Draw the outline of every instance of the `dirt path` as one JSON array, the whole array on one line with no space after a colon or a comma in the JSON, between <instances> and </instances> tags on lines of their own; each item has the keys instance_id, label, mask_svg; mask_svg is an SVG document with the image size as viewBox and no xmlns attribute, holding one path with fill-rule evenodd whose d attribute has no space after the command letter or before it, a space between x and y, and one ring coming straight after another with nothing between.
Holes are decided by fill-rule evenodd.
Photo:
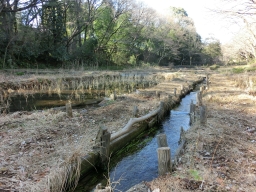
<instances>
[{"instance_id":1,"label":"dirt path","mask_svg":"<svg viewBox=\"0 0 256 192\"><path fill-rule=\"evenodd\" d=\"M152 190L169 191L178 191L182 192L189 191L220 191L249 192L256 191L256 107L256 97L250 93L255 93L255 74L238 75L222 73L210 74L210 86L209 90L205 91L203 95L203 103L207 106L208 112L208 117L206 126L201 126L197 121L185 135L188 140L188 144L183 155L181 156L179 164L176 171L165 177L159 178L147 184Z\"/></svg>"},{"instance_id":2,"label":"dirt path","mask_svg":"<svg viewBox=\"0 0 256 192\"><path fill-rule=\"evenodd\" d=\"M178 88L182 85L186 86L197 80L201 76L205 74L205 71L200 74L193 72L180 71L180 72L163 71L157 72L159 74L164 77L165 81L154 87L123 95L118 95L116 101L105 101L98 107L77 110L73 110L73 118L67 117L66 112L51 109L47 110L28 112L21 111L10 114L1 114L0 119L0 191L46 191L44 192L53 191L55 192L63 190L64 182L68 175L70 163L79 163L81 159L80 157L92 152L92 147L100 124L104 124L111 133L121 130L132 116L133 106L137 106L139 110L138 116L142 116L159 107L159 100L156 96L156 91L160 92L160 100L173 94L174 88ZM8 75L2 75L0 81L4 82L11 81ZM36 78L30 75L27 79ZM11 77L15 81L15 75ZM19 77L19 80L25 80Z\"/></svg>"}]
</instances>

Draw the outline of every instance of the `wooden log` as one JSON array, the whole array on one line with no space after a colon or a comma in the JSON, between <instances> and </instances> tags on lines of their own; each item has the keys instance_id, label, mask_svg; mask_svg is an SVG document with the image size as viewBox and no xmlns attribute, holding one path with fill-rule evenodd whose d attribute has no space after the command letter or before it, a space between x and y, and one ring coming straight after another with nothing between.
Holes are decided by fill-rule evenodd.
<instances>
[{"instance_id":1,"label":"wooden log","mask_svg":"<svg viewBox=\"0 0 256 192\"><path fill-rule=\"evenodd\" d=\"M69 103L66 103L66 112L68 116L69 117L73 117L72 111L72 107L71 102L67 102Z\"/></svg>"},{"instance_id":2,"label":"wooden log","mask_svg":"<svg viewBox=\"0 0 256 192\"><path fill-rule=\"evenodd\" d=\"M166 134L158 134L157 136L157 140L158 148L164 147L168 147Z\"/></svg>"},{"instance_id":3,"label":"wooden log","mask_svg":"<svg viewBox=\"0 0 256 192\"><path fill-rule=\"evenodd\" d=\"M157 109L149 113L148 114L138 118L131 118L125 126L124 128L119 131L115 133L114 132L111 136L111 140L113 140L125 134L126 133L127 133L132 129L132 125L138 122L140 122L156 115L160 112L161 112L161 109L163 112L163 104L161 104L163 102L160 102L160 105Z\"/></svg>"},{"instance_id":4,"label":"wooden log","mask_svg":"<svg viewBox=\"0 0 256 192\"><path fill-rule=\"evenodd\" d=\"M200 108L200 125L206 125L207 121L207 107L202 105Z\"/></svg>"},{"instance_id":5,"label":"wooden log","mask_svg":"<svg viewBox=\"0 0 256 192\"><path fill-rule=\"evenodd\" d=\"M165 175L167 173L171 172L172 168L171 161L171 152L170 147L162 147L157 149L158 159L158 173L161 177L161 175Z\"/></svg>"}]
</instances>

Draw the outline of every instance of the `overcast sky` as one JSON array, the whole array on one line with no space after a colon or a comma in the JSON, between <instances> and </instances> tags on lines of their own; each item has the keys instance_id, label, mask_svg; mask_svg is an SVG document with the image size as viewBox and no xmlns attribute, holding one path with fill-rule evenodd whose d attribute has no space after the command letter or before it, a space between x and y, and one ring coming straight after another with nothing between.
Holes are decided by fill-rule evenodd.
<instances>
[{"instance_id":1,"label":"overcast sky","mask_svg":"<svg viewBox=\"0 0 256 192\"><path fill-rule=\"evenodd\" d=\"M191 17L194 21L197 31L201 36L204 39L208 37L214 37L218 39L223 43L225 43L229 41L233 35L238 30L238 26L233 26L225 20L215 15L209 11L209 8L213 8L219 5L218 2L220 0L140 0L150 7L155 9L161 13L167 12L170 6L176 7L180 7L184 8L187 12L189 17Z\"/></svg>"}]
</instances>

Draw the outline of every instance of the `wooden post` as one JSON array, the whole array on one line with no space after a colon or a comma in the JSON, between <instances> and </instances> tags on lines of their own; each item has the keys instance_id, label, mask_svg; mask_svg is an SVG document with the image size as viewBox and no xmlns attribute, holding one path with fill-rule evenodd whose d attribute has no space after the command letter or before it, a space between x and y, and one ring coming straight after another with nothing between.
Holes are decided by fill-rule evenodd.
<instances>
[{"instance_id":1,"label":"wooden post","mask_svg":"<svg viewBox=\"0 0 256 192\"><path fill-rule=\"evenodd\" d=\"M178 142L180 145L183 140L185 136L185 131L183 127L181 126L180 134L180 138Z\"/></svg>"},{"instance_id":2,"label":"wooden post","mask_svg":"<svg viewBox=\"0 0 256 192\"><path fill-rule=\"evenodd\" d=\"M168 147L166 134L160 134L158 135L157 136L157 140L158 148L163 147Z\"/></svg>"},{"instance_id":3,"label":"wooden post","mask_svg":"<svg viewBox=\"0 0 256 192\"><path fill-rule=\"evenodd\" d=\"M177 89L175 87L174 89L174 95L176 98L176 93Z\"/></svg>"},{"instance_id":4,"label":"wooden post","mask_svg":"<svg viewBox=\"0 0 256 192\"><path fill-rule=\"evenodd\" d=\"M206 74L206 86L208 90L209 88L209 74Z\"/></svg>"},{"instance_id":5,"label":"wooden post","mask_svg":"<svg viewBox=\"0 0 256 192\"><path fill-rule=\"evenodd\" d=\"M168 109L171 116L171 110L169 110L172 106L173 101L172 100L172 96L170 95L168 95L168 105L169 109Z\"/></svg>"},{"instance_id":6,"label":"wooden post","mask_svg":"<svg viewBox=\"0 0 256 192\"><path fill-rule=\"evenodd\" d=\"M168 99L170 103L172 100L172 96L170 95L168 95Z\"/></svg>"},{"instance_id":7,"label":"wooden post","mask_svg":"<svg viewBox=\"0 0 256 192\"><path fill-rule=\"evenodd\" d=\"M171 151L169 147L162 147L157 149L158 157L158 173L161 177L161 175L165 175L166 173L171 172L172 168L171 161Z\"/></svg>"},{"instance_id":8,"label":"wooden post","mask_svg":"<svg viewBox=\"0 0 256 192\"><path fill-rule=\"evenodd\" d=\"M207 107L202 105L200 108L200 125L206 125L207 121Z\"/></svg>"},{"instance_id":9,"label":"wooden post","mask_svg":"<svg viewBox=\"0 0 256 192\"><path fill-rule=\"evenodd\" d=\"M193 100L191 100L190 107L190 113L193 113L195 110L195 106L193 102Z\"/></svg>"},{"instance_id":10,"label":"wooden post","mask_svg":"<svg viewBox=\"0 0 256 192\"><path fill-rule=\"evenodd\" d=\"M199 92L197 92L197 105L200 106L202 105L202 94L199 90Z\"/></svg>"},{"instance_id":11,"label":"wooden post","mask_svg":"<svg viewBox=\"0 0 256 192\"><path fill-rule=\"evenodd\" d=\"M107 170L108 163L109 159L110 147L110 140L111 134L110 134L105 126L100 126L100 129L97 136L96 141L100 141L100 153L101 163L102 169Z\"/></svg>"},{"instance_id":12,"label":"wooden post","mask_svg":"<svg viewBox=\"0 0 256 192\"><path fill-rule=\"evenodd\" d=\"M203 85L204 86L200 86L200 91L202 94L205 89L205 86Z\"/></svg>"},{"instance_id":13,"label":"wooden post","mask_svg":"<svg viewBox=\"0 0 256 192\"><path fill-rule=\"evenodd\" d=\"M67 102L69 103L66 103L66 112L68 116L69 117L73 117L72 111L72 107L71 102Z\"/></svg>"},{"instance_id":14,"label":"wooden post","mask_svg":"<svg viewBox=\"0 0 256 192\"><path fill-rule=\"evenodd\" d=\"M160 92L158 91L156 91L156 96L159 101L160 99Z\"/></svg>"},{"instance_id":15,"label":"wooden post","mask_svg":"<svg viewBox=\"0 0 256 192\"><path fill-rule=\"evenodd\" d=\"M3 103L3 96L0 92L0 102Z\"/></svg>"},{"instance_id":16,"label":"wooden post","mask_svg":"<svg viewBox=\"0 0 256 192\"><path fill-rule=\"evenodd\" d=\"M132 117L133 115L133 117L137 117L139 111L137 106L134 106L133 109Z\"/></svg>"},{"instance_id":17,"label":"wooden post","mask_svg":"<svg viewBox=\"0 0 256 192\"><path fill-rule=\"evenodd\" d=\"M181 96L184 92L184 85L181 85L180 95L181 93Z\"/></svg>"},{"instance_id":18,"label":"wooden post","mask_svg":"<svg viewBox=\"0 0 256 192\"><path fill-rule=\"evenodd\" d=\"M114 91L110 96L111 101L112 100L116 100L116 92Z\"/></svg>"},{"instance_id":19,"label":"wooden post","mask_svg":"<svg viewBox=\"0 0 256 192\"><path fill-rule=\"evenodd\" d=\"M158 118L158 122L160 122L160 119L161 121L165 113L164 108L164 102L160 102L160 110L157 117Z\"/></svg>"},{"instance_id":20,"label":"wooden post","mask_svg":"<svg viewBox=\"0 0 256 192\"><path fill-rule=\"evenodd\" d=\"M190 125L192 125L194 123L195 119L195 103L194 105L193 100L191 100L190 109Z\"/></svg>"}]
</instances>

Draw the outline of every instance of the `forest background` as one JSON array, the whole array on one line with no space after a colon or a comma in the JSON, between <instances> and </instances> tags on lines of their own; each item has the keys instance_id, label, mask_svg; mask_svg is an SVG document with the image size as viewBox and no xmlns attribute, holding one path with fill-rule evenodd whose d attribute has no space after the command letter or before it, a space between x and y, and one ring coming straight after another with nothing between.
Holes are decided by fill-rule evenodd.
<instances>
[{"instance_id":1,"label":"forest background","mask_svg":"<svg viewBox=\"0 0 256 192\"><path fill-rule=\"evenodd\" d=\"M222 56L221 45L217 39L209 38L203 42L200 36L197 32L193 21L183 8L170 7L170 12L166 15L161 15L151 8L147 7L141 3L130 0L1 0L0 5L0 68L52 68L65 67L69 68L74 67L78 69L90 67L97 68L119 68L146 65L209 65L219 62Z\"/></svg>"}]
</instances>

